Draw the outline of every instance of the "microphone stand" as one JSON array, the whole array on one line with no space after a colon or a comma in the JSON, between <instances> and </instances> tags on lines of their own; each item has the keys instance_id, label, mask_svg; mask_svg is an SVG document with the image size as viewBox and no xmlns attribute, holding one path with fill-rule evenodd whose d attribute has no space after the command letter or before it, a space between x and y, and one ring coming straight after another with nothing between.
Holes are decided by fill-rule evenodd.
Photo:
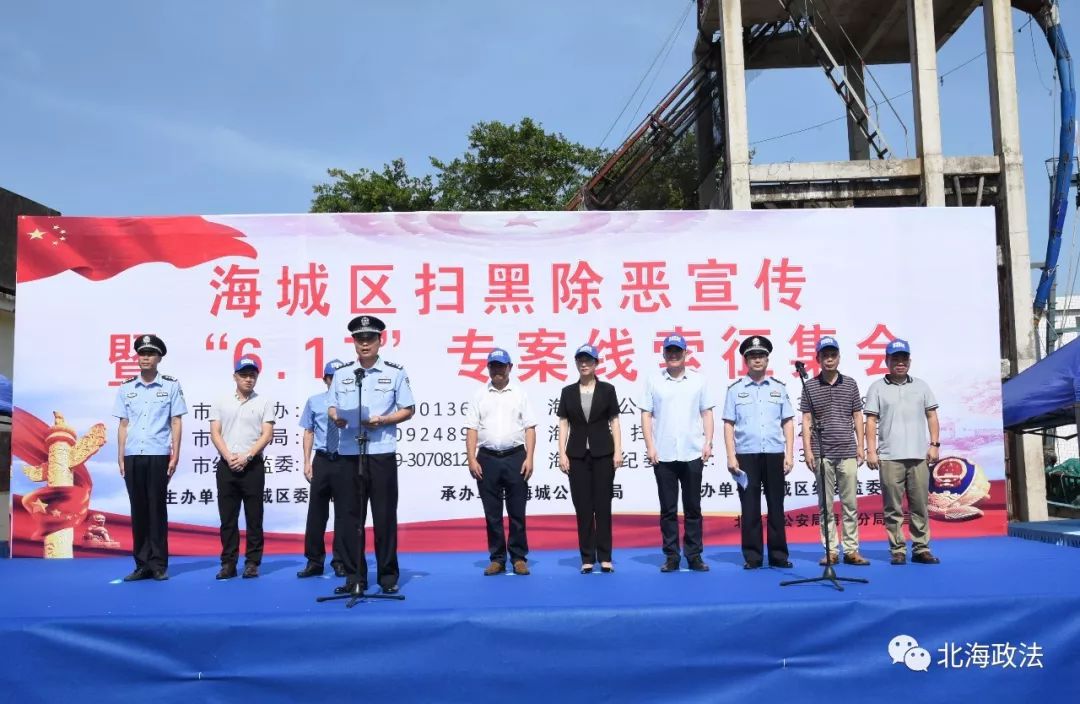
<instances>
[{"instance_id":1,"label":"microphone stand","mask_svg":"<svg viewBox=\"0 0 1080 704\"><path fill-rule=\"evenodd\" d=\"M788 586L829 581L838 591L845 591L840 582L860 583L867 584L868 579L837 576L829 557L831 555L830 542L833 532L830 523L830 513L832 506L832 496L826 496L825 485L823 446L821 435L821 424L814 408L812 394L806 392L807 373L803 362L796 362L795 367L800 377L803 391L808 401L813 422L812 432L818 448L818 453L815 457L819 509L824 521L826 564L821 577L782 581L779 586Z\"/></svg>"},{"instance_id":2,"label":"microphone stand","mask_svg":"<svg viewBox=\"0 0 1080 704\"><path fill-rule=\"evenodd\" d=\"M357 439L359 449L357 469L362 486L367 480L369 475L367 445L368 441L367 430L363 424L362 415L363 410L362 401L362 384L367 371L359 365L354 373L358 395L358 414L359 422ZM401 601L405 600L405 596L401 594L387 594L380 592L364 593L356 583L353 588L339 587L335 589L334 595L319 597L315 600L319 603L335 600L349 599L346 608L353 608L356 604L372 599L377 599ZM367 498L366 490L362 489L358 498L361 502L361 518L359 531L365 531ZM362 554L359 559L367 559Z\"/></svg>"}]
</instances>

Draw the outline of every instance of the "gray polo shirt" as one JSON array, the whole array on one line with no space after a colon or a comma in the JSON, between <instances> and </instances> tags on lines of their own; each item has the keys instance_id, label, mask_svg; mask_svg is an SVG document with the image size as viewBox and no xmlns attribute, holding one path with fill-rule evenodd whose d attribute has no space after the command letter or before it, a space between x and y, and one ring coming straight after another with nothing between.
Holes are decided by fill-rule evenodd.
<instances>
[{"instance_id":1,"label":"gray polo shirt","mask_svg":"<svg viewBox=\"0 0 1080 704\"><path fill-rule=\"evenodd\" d=\"M869 388L864 409L864 414L878 416L878 454L880 459L896 460L920 459L925 457L929 444L929 439L926 412L937 408L938 404L928 385L923 381L909 375L903 383L892 383L887 376L874 382Z\"/></svg>"},{"instance_id":2,"label":"gray polo shirt","mask_svg":"<svg viewBox=\"0 0 1080 704\"><path fill-rule=\"evenodd\" d=\"M231 452L238 454L247 452L261 436L264 423L274 424L274 403L268 398L254 392L245 400L234 393L211 405L208 419L221 422L222 438Z\"/></svg>"}]
</instances>

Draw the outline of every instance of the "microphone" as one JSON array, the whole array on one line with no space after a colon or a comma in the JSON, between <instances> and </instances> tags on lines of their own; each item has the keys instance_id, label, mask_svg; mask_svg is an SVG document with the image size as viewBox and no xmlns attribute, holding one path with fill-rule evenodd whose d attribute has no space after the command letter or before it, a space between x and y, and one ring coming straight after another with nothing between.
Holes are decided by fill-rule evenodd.
<instances>
[{"instance_id":1,"label":"microphone","mask_svg":"<svg viewBox=\"0 0 1080 704\"><path fill-rule=\"evenodd\" d=\"M794 364L796 370L800 377L804 379L807 378L807 374L804 362L799 361L795 361Z\"/></svg>"}]
</instances>

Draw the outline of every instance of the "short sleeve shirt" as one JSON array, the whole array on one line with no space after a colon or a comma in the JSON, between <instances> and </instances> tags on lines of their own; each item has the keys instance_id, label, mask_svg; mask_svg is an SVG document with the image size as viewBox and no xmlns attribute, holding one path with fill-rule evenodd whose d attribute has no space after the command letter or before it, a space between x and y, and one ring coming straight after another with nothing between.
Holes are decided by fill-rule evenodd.
<instances>
[{"instance_id":1,"label":"short sleeve shirt","mask_svg":"<svg viewBox=\"0 0 1080 704\"><path fill-rule=\"evenodd\" d=\"M887 376L874 382L869 388L864 409L865 414L878 417L878 443L877 450L879 458L890 460L921 459L926 456L929 440L926 412L938 408L938 403L929 386L923 380L909 376L902 383L893 383Z\"/></svg>"},{"instance_id":2,"label":"short sleeve shirt","mask_svg":"<svg viewBox=\"0 0 1080 704\"><path fill-rule=\"evenodd\" d=\"M331 406L336 408L338 417L347 420L347 427L341 429L338 452L347 455L359 454L359 432L367 433L367 454L395 453L397 444L396 425L385 425L375 428L361 428L360 421L366 421L373 416L384 416L403 408L416 406L407 373L402 366L378 357L371 368L365 370L361 389L357 385L357 371L362 368L354 361L336 370L330 388Z\"/></svg>"},{"instance_id":3,"label":"short sleeve shirt","mask_svg":"<svg viewBox=\"0 0 1080 704\"><path fill-rule=\"evenodd\" d=\"M800 400L800 412L813 414L815 422L819 425L824 452L819 451L818 432L811 432L811 444L814 454L832 460L854 458L857 454L854 421L854 414L862 409L862 401L858 385L852 377L839 374L833 384L826 383L820 374L805 383Z\"/></svg>"},{"instance_id":4,"label":"short sleeve shirt","mask_svg":"<svg viewBox=\"0 0 1080 704\"><path fill-rule=\"evenodd\" d=\"M338 442L340 431L337 426L329 422L327 413L331 400L331 393L328 391L313 395L306 402L300 417L299 423L300 427L313 432L313 449L334 452L338 452Z\"/></svg>"},{"instance_id":5,"label":"short sleeve shirt","mask_svg":"<svg viewBox=\"0 0 1080 704\"><path fill-rule=\"evenodd\" d=\"M737 454L785 453L785 442L782 423L795 415L786 387L780 380L766 376L758 383L746 375L730 385L726 394L722 420L734 423L735 449Z\"/></svg>"},{"instance_id":6,"label":"short sleeve shirt","mask_svg":"<svg viewBox=\"0 0 1080 704\"><path fill-rule=\"evenodd\" d=\"M653 417L653 436L659 462L685 462L700 458L706 440L701 414L714 407L705 376L688 368L679 377L672 377L665 368L660 373L647 377L645 387L638 404L639 410L651 413Z\"/></svg>"},{"instance_id":7,"label":"short sleeve shirt","mask_svg":"<svg viewBox=\"0 0 1080 704\"><path fill-rule=\"evenodd\" d=\"M171 448L171 418L187 414L186 402L179 382L173 377L159 373L151 382L145 384L140 376L132 377L120 385L114 404L113 415L118 418L128 420L126 441L124 451L125 456L140 455L169 455Z\"/></svg>"},{"instance_id":8,"label":"short sleeve shirt","mask_svg":"<svg viewBox=\"0 0 1080 704\"><path fill-rule=\"evenodd\" d=\"M264 423L274 424L275 420L273 402L267 397L254 392L245 399L234 393L210 405L209 420L220 422L222 437L230 452L237 454L245 453L256 443L262 434Z\"/></svg>"}]
</instances>

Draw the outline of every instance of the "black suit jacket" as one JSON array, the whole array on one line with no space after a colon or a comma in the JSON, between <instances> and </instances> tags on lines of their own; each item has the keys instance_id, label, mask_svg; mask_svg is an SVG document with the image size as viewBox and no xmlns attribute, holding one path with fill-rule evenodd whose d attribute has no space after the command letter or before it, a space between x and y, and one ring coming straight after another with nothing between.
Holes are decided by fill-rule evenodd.
<instances>
[{"instance_id":1,"label":"black suit jacket","mask_svg":"<svg viewBox=\"0 0 1080 704\"><path fill-rule=\"evenodd\" d=\"M614 443L609 424L610 420L619 415L619 403L613 384L597 380L595 385L589 419L585 418L581 403L580 387L576 382L566 386L562 389L557 415L568 420L569 426L569 436L565 452L569 457L580 458L585 457L587 440L590 454L596 457L614 454Z\"/></svg>"}]
</instances>

